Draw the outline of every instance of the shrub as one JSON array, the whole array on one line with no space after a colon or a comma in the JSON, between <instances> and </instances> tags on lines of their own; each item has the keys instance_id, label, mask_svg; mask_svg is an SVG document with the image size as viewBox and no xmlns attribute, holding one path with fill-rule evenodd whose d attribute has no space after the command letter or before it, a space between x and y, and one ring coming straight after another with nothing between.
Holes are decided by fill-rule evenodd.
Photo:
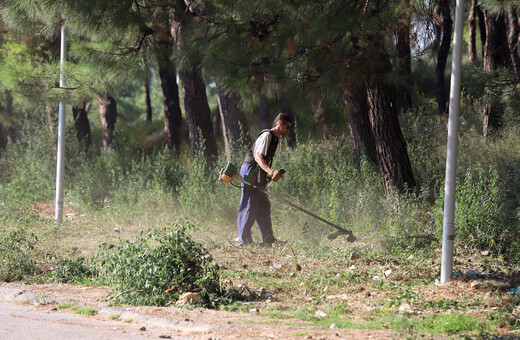
<instances>
[{"instance_id":1,"label":"shrub","mask_svg":"<svg viewBox=\"0 0 520 340\"><path fill-rule=\"evenodd\" d=\"M71 283L84 284L96 279L98 274L96 268L90 259L86 259L82 257L79 257L67 259L59 258L49 254L50 259L54 261L52 269L47 274L51 282L58 283Z\"/></svg>"},{"instance_id":2,"label":"shrub","mask_svg":"<svg viewBox=\"0 0 520 340\"><path fill-rule=\"evenodd\" d=\"M175 301L183 293L189 290L200 290L203 297L202 304L210 306L215 302L214 297L219 295L219 279L218 268L212 264L212 258L202 246L191 239L186 233L193 226L188 223L181 226L177 225L171 228L157 228L142 232L136 241L130 241L120 240L119 244L112 246L101 244L97 256L101 260L99 271L101 280L114 287L112 294L109 300L113 303L124 303L134 305L164 305L171 301Z\"/></svg>"},{"instance_id":3,"label":"shrub","mask_svg":"<svg viewBox=\"0 0 520 340\"><path fill-rule=\"evenodd\" d=\"M34 244L37 240L36 236L31 233L27 233L25 229L20 227L5 233L5 234L0 237L0 281L4 281L8 282L20 280L33 275L36 268L36 261L32 259L31 254L34 248Z\"/></svg>"},{"instance_id":4,"label":"shrub","mask_svg":"<svg viewBox=\"0 0 520 340\"><path fill-rule=\"evenodd\" d=\"M465 174L463 179L458 182L455 199L456 211L454 225L457 241L484 250L494 250L498 253L504 254L508 251L516 233L512 225L512 208L508 203L504 188L500 184L498 173L493 167L486 168L468 169ZM440 234L442 233L443 221L444 193L441 193L441 197L437 200L436 223Z\"/></svg>"}]
</instances>

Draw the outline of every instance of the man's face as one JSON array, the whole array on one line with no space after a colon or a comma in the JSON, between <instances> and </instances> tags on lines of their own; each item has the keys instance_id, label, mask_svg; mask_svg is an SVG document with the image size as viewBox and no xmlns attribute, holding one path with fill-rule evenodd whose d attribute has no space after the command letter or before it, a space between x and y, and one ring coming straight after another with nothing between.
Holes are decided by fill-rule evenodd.
<instances>
[{"instance_id":1,"label":"man's face","mask_svg":"<svg viewBox=\"0 0 520 340\"><path fill-rule=\"evenodd\" d=\"M281 127L282 135L286 135L289 132L292 125L291 123L285 122L279 122L281 123Z\"/></svg>"}]
</instances>

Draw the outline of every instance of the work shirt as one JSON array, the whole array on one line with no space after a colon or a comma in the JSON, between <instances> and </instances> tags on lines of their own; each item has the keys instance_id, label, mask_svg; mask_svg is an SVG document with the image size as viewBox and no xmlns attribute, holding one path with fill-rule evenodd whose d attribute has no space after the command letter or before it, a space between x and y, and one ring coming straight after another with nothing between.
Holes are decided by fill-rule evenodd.
<instances>
[{"instance_id":1,"label":"work shirt","mask_svg":"<svg viewBox=\"0 0 520 340\"><path fill-rule=\"evenodd\" d=\"M272 139L272 134L268 131L266 131L261 134L260 135L255 142L252 148L253 152L253 157L258 153L262 154L263 156L267 156L268 149Z\"/></svg>"}]
</instances>

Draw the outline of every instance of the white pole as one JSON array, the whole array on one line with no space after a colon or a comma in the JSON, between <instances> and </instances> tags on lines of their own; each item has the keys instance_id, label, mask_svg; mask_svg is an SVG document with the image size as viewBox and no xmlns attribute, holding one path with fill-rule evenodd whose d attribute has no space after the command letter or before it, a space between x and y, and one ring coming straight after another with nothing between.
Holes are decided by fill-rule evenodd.
<instances>
[{"instance_id":1,"label":"white pole","mask_svg":"<svg viewBox=\"0 0 520 340\"><path fill-rule=\"evenodd\" d=\"M59 104L59 119L58 134L57 157L57 167L56 190L55 215L55 222L63 222L63 208L64 200L63 189L64 167L65 141L65 123L66 107L65 103L61 102ZM63 73L64 69L64 65L67 58L67 50L66 39L65 24L63 24L61 28L61 41L60 64L60 88L65 87L64 77Z\"/></svg>"},{"instance_id":2,"label":"white pole","mask_svg":"<svg viewBox=\"0 0 520 340\"><path fill-rule=\"evenodd\" d=\"M449 111L448 136L447 149L445 188L444 219L443 224L442 258L441 273L441 284L445 283L452 277L453 271L453 256L454 234L455 201L456 177L459 119L460 97L461 61L464 14L464 0L456 0L456 13L452 63Z\"/></svg>"}]
</instances>

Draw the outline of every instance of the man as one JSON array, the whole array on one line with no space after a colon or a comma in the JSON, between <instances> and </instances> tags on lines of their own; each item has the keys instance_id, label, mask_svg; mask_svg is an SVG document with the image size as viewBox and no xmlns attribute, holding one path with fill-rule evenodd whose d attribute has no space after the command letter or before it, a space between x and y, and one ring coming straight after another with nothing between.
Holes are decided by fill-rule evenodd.
<instances>
[{"instance_id":1,"label":"man","mask_svg":"<svg viewBox=\"0 0 520 340\"><path fill-rule=\"evenodd\" d=\"M272 169L272 163L278 142L278 137L288 134L294 120L286 114L280 113L273 122L272 128L263 130L260 134L245 158L240 171L240 175L246 180L261 188L265 186L267 182L271 180L275 182L279 180L282 176L281 171ZM252 243L251 228L255 221L256 221L262 240L262 245L271 245L277 241L273 234L271 219L271 205L266 193L254 189L242 184L242 194L240 202L237 221L238 227L239 245L244 245Z\"/></svg>"}]
</instances>

